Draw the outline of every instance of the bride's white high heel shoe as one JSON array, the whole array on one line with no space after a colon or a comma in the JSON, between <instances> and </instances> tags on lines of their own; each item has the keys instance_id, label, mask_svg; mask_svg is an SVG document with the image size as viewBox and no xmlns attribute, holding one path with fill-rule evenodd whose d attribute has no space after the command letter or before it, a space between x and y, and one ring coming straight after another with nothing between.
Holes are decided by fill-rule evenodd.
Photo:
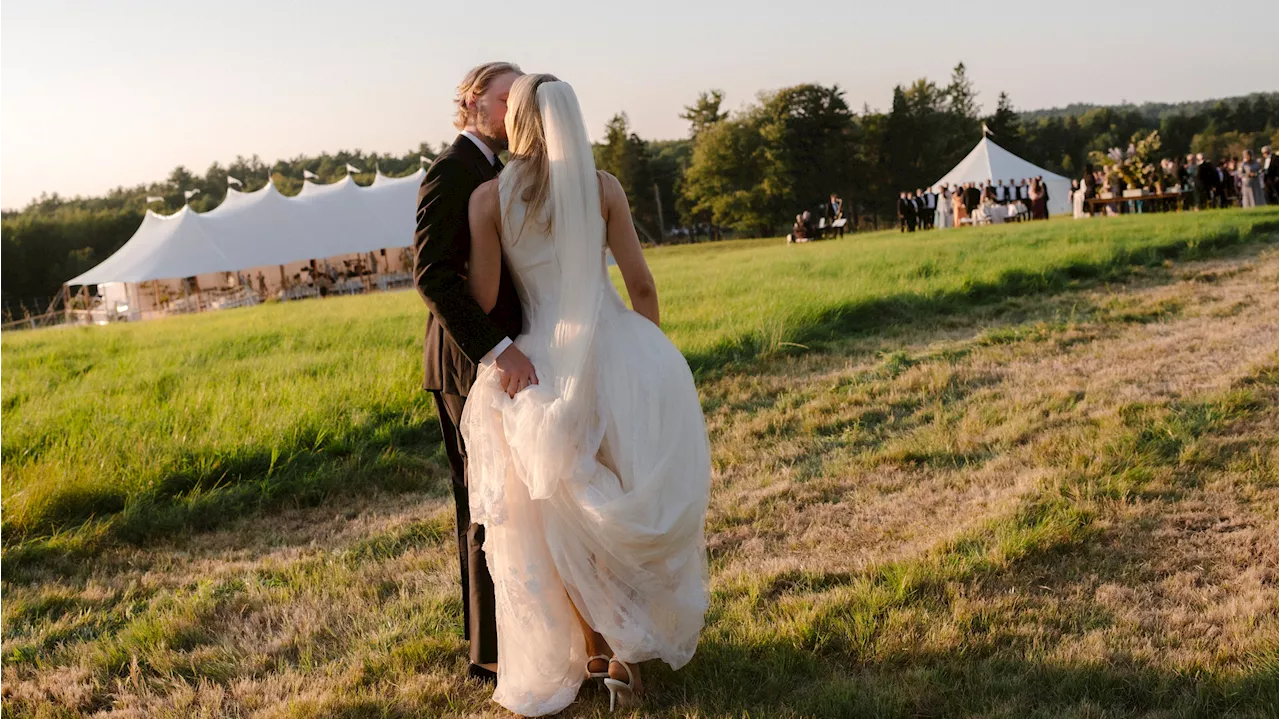
<instances>
[{"instance_id":1,"label":"bride's white high heel shoe","mask_svg":"<svg viewBox=\"0 0 1280 719\"><path fill-rule=\"evenodd\" d=\"M610 657L603 655L595 655L588 658L586 662L586 671L588 679L603 678L608 678L608 673L607 669L602 672L592 672L590 668L592 662L599 660L610 661Z\"/></svg>"},{"instance_id":2,"label":"bride's white high heel shoe","mask_svg":"<svg viewBox=\"0 0 1280 719\"><path fill-rule=\"evenodd\" d=\"M622 699L620 703L624 706L634 697L638 694L641 688L635 678L629 665L616 657L610 658L610 664L617 663L624 667L628 678L626 682L608 677L604 678L604 683L610 694L610 712L614 711L620 694Z\"/></svg>"}]
</instances>

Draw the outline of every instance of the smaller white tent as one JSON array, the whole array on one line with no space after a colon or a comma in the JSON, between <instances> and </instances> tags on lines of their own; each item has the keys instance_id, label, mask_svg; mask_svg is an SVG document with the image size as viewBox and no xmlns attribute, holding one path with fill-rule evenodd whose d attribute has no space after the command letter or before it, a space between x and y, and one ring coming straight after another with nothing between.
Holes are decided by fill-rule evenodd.
<instances>
[{"instance_id":1,"label":"smaller white tent","mask_svg":"<svg viewBox=\"0 0 1280 719\"><path fill-rule=\"evenodd\" d=\"M1048 208L1051 216L1057 214L1067 214L1071 212L1071 180L1043 169L1017 156L984 137L973 150L949 172L935 183L935 187L944 184L952 186L969 182L984 183L990 180L993 185L1000 179L1006 184L1036 177L1042 177L1049 194Z\"/></svg>"}]
</instances>

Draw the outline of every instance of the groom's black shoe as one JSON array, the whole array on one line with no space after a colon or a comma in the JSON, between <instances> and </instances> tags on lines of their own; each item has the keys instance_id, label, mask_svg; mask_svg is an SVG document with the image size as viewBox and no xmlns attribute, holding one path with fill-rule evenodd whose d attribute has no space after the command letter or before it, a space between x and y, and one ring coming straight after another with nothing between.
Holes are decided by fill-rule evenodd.
<instances>
[{"instance_id":1,"label":"groom's black shoe","mask_svg":"<svg viewBox=\"0 0 1280 719\"><path fill-rule=\"evenodd\" d=\"M476 664L469 664L468 671L468 676L479 680L486 683L496 683L496 672Z\"/></svg>"}]
</instances>

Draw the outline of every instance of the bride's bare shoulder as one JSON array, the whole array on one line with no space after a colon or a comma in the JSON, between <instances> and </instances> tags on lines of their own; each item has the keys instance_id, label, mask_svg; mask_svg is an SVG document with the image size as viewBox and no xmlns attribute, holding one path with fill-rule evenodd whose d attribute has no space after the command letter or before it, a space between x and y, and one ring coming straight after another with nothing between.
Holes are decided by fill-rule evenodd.
<instances>
[{"instance_id":1,"label":"bride's bare shoulder","mask_svg":"<svg viewBox=\"0 0 1280 719\"><path fill-rule=\"evenodd\" d=\"M616 177L607 171L598 169L597 172L598 179L600 180L602 190L610 191L616 187L621 188L620 183Z\"/></svg>"},{"instance_id":2,"label":"bride's bare shoulder","mask_svg":"<svg viewBox=\"0 0 1280 719\"><path fill-rule=\"evenodd\" d=\"M608 211L617 201L620 194L625 200L625 194L618 179L609 172L602 170L597 170L597 174L600 185L601 213L607 220L608 216Z\"/></svg>"}]
</instances>

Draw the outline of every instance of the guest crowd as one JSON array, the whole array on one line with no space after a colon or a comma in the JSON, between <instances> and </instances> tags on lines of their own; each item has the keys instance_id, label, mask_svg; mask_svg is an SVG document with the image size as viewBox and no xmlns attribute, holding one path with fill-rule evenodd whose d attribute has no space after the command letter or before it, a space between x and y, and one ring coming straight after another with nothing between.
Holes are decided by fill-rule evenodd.
<instances>
[{"instance_id":1,"label":"guest crowd","mask_svg":"<svg viewBox=\"0 0 1280 719\"><path fill-rule=\"evenodd\" d=\"M968 182L954 186L944 184L935 188L919 189L900 193L898 201L898 216L900 232L913 232L917 230L940 229L969 225L1040 219L1048 219L1049 190L1041 177L1016 180L1011 178L1006 185L1003 179L981 183Z\"/></svg>"},{"instance_id":2,"label":"guest crowd","mask_svg":"<svg viewBox=\"0 0 1280 719\"><path fill-rule=\"evenodd\" d=\"M1123 197L1127 184L1116 167L1097 169L1087 165L1082 179L1072 181L1071 197L1076 218L1090 216L1088 199L1118 198L1119 202L1106 205L1107 214L1169 210L1259 206L1278 203L1280 161L1269 146L1264 146L1258 159L1247 149L1238 157L1229 157L1215 162L1198 153L1161 161L1152 187L1141 189L1158 197ZM1048 219L1050 194L1042 175L1032 178L971 182L900 192L896 209L901 233L1013 221ZM835 193L816 213L806 210L797 215L788 242L804 242L830 235L843 235L846 223L843 201Z\"/></svg>"},{"instance_id":3,"label":"guest crowd","mask_svg":"<svg viewBox=\"0 0 1280 719\"><path fill-rule=\"evenodd\" d=\"M1278 203L1280 163L1269 145L1261 148L1261 158L1255 158L1251 150L1245 149L1239 157L1228 157L1215 162L1198 153L1161 161L1155 187L1150 189L1162 194L1177 194L1173 197L1153 201L1136 198L1131 202L1107 207L1107 213L1116 214L1137 209L1145 211L1154 203L1154 209L1202 209L1232 207L1251 207ZM1122 197L1127 188L1120 174L1111 168L1099 169L1087 166L1083 177L1073 182L1073 199L1077 218L1089 214L1086 201L1098 197Z\"/></svg>"}]
</instances>

